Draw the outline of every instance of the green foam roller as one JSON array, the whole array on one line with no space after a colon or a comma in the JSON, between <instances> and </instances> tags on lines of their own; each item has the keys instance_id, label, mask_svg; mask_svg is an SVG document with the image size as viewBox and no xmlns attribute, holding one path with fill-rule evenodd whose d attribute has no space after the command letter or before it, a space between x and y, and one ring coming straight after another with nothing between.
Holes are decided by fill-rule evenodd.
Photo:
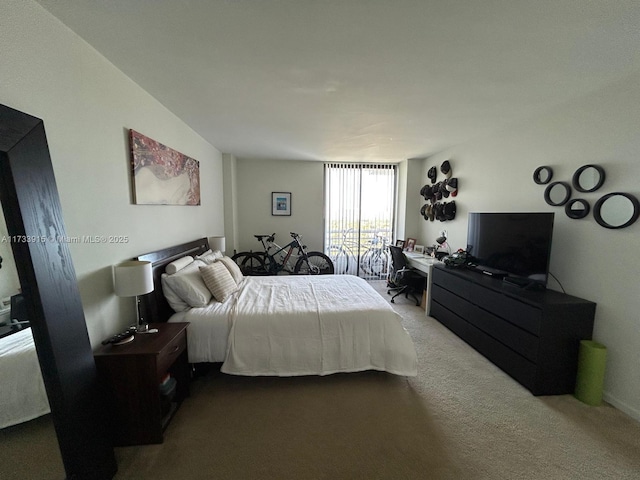
<instances>
[{"instance_id":1,"label":"green foam roller","mask_svg":"<svg viewBox=\"0 0 640 480\"><path fill-rule=\"evenodd\" d=\"M578 368L576 380L575 397L584 403L592 406L596 406L602 404L603 389L607 350L605 346L594 341L588 340L582 340L580 343L578 361Z\"/></svg>"}]
</instances>

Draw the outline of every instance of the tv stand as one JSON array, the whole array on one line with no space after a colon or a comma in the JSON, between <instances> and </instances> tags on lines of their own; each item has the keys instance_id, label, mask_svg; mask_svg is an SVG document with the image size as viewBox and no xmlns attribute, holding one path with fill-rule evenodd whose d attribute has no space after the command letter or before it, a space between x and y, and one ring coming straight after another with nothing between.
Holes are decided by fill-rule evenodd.
<instances>
[{"instance_id":1,"label":"tv stand","mask_svg":"<svg viewBox=\"0 0 640 480\"><path fill-rule=\"evenodd\" d=\"M505 284L511 285L528 290L526 289L537 291L543 291L547 288L542 283L532 280L523 278L515 277L509 277L507 276L502 279Z\"/></svg>"},{"instance_id":2,"label":"tv stand","mask_svg":"<svg viewBox=\"0 0 640 480\"><path fill-rule=\"evenodd\" d=\"M462 269L453 269L437 265L433 267L431 301L431 315L529 390L535 395L554 395L574 393L579 344L582 339L591 339L592 335L596 303L551 290L538 291L524 288L514 288L505 281Z\"/></svg>"}]
</instances>

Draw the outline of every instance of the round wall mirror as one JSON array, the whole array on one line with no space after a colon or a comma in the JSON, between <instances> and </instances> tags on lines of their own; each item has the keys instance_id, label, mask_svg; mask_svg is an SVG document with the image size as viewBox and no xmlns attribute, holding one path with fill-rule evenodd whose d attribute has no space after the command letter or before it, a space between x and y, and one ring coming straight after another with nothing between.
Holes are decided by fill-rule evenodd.
<instances>
[{"instance_id":1,"label":"round wall mirror","mask_svg":"<svg viewBox=\"0 0 640 480\"><path fill-rule=\"evenodd\" d=\"M581 192L592 192L598 190L603 184L605 180L605 173L603 168L597 165L584 165L575 171L572 181L572 183L575 189Z\"/></svg>"},{"instance_id":2,"label":"round wall mirror","mask_svg":"<svg viewBox=\"0 0 640 480\"><path fill-rule=\"evenodd\" d=\"M574 219L579 219L583 218L587 216L590 210L590 205L586 200L580 199L574 199L565 204L565 212L568 217Z\"/></svg>"},{"instance_id":3,"label":"round wall mirror","mask_svg":"<svg viewBox=\"0 0 640 480\"><path fill-rule=\"evenodd\" d=\"M636 221L640 214L640 204L635 196L626 193L614 192L601 197L596 203L594 207L594 217L598 224L606 228L617 229L628 227Z\"/></svg>"},{"instance_id":4,"label":"round wall mirror","mask_svg":"<svg viewBox=\"0 0 640 480\"><path fill-rule=\"evenodd\" d=\"M547 184L550 182L553 175L553 171L551 167L546 166L542 166L537 168L534 172L533 177L535 184Z\"/></svg>"},{"instance_id":5,"label":"round wall mirror","mask_svg":"<svg viewBox=\"0 0 640 480\"><path fill-rule=\"evenodd\" d=\"M571 195L571 188L569 184L565 182L554 182L549 184L545 190L544 196L545 200L549 205L556 206L561 206L567 203Z\"/></svg>"}]
</instances>

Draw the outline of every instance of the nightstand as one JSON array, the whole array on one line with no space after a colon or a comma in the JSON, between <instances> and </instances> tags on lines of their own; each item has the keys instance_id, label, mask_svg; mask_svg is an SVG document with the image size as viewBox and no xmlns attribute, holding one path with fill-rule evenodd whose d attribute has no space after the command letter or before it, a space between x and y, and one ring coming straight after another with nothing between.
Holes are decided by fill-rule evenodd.
<instances>
[{"instance_id":1,"label":"nightstand","mask_svg":"<svg viewBox=\"0 0 640 480\"><path fill-rule=\"evenodd\" d=\"M120 446L141 444L162 443L164 430L184 399L189 396L190 368L188 361L187 340L186 334L188 323L162 323L149 325L159 331L154 334L136 334L134 341L123 345L103 345L94 352L94 357L100 382L104 388L109 407L108 417L113 427L114 445ZM175 394L170 396L163 395L160 390L161 383L167 378L167 373L176 381Z\"/></svg>"}]
</instances>

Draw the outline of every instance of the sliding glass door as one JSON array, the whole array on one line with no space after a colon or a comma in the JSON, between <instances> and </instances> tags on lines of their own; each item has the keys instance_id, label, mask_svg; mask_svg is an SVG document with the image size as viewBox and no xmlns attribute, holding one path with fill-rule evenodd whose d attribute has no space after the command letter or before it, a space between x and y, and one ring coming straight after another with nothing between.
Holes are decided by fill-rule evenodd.
<instances>
[{"instance_id":1,"label":"sliding glass door","mask_svg":"<svg viewBox=\"0 0 640 480\"><path fill-rule=\"evenodd\" d=\"M390 259L387 247L393 236L396 187L396 166L383 164L362 164L328 163L325 166L325 253L331 257L334 262L336 274L353 274L369 279L385 279L390 265Z\"/></svg>"}]
</instances>

